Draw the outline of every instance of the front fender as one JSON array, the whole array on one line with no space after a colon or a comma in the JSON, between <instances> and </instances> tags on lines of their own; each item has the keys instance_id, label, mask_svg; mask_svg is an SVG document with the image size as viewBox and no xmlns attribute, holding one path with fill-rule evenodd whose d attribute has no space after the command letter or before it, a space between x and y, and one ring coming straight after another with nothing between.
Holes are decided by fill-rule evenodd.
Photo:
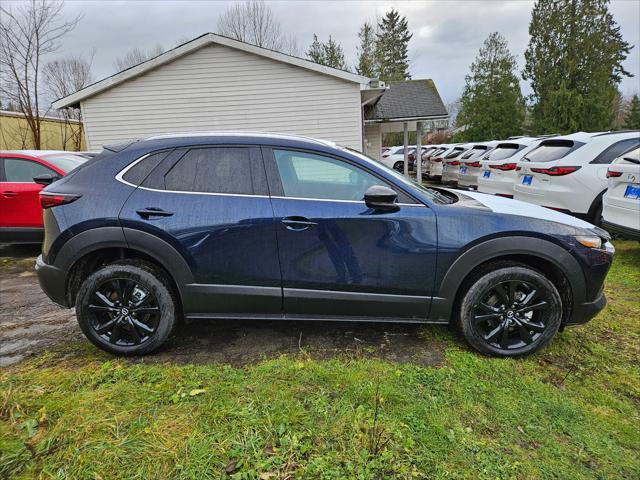
<instances>
[{"instance_id":1,"label":"front fender","mask_svg":"<svg viewBox=\"0 0 640 480\"><path fill-rule=\"evenodd\" d=\"M438 291L438 295L433 298L431 310L429 316L431 320L446 321L451 318L452 311L458 291L468 274L478 266L490 260L503 258L518 255L525 255L542 259L547 261L558 267L564 274L571 286L574 302L582 302L586 297L586 284L583 272L576 258L571 255L568 251L551 241L540 238L517 236L509 236L487 240L468 249L455 260L444 275Z\"/></svg>"}]
</instances>

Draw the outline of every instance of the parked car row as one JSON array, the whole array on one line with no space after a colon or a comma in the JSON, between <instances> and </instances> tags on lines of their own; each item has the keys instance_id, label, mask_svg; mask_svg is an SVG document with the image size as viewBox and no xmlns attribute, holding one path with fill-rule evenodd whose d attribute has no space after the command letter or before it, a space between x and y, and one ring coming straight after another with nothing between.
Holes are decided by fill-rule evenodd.
<instances>
[{"instance_id":1,"label":"parked car row","mask_svg":"<svg viewBox=\"0 0 640 480\"><path fill-rule=\"evenodd\" d=\"M524 201L573 215L633 238L640 238L640 165L638 161L638 150L640 143L640 131L592 132L580 132L562 136L516 137L505 140L458 144L428 145L422 150L422 177L446 185Z\"/></svg>"},{"instance_id":2,"label":"parked car row","mask_svg":"<svg viewBox=\"0 0 640 480\"><path fill-rule=\"evenodd\" d=\"M21 150L19 151L0 151L0 244L15 243L41 243L43 238L43 221L42 208L39 194L43 187L64 176L90 158L91 152L78 152L35 150Z\"/></svg>"}]
</instances>

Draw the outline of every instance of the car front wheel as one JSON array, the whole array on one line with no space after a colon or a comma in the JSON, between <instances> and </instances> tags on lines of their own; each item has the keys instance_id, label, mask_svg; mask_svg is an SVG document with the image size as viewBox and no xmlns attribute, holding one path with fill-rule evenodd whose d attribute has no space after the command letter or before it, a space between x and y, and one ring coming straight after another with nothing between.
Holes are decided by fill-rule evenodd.
<instances>
[{"instance_id":1,"label":"car front wheel","mask_svg":"<svg viewBox=\"0 0 640 480\"><path fill-rule=\"evenodd\" d=\"M562 302L556 286L540 272L524 266L506 266L494 270L482 272L470 282L470 287L462 300L459 321L462 334L471 346L483 354L510 357L525 356L538 350L548 343L559 329L562 317Z\"/></svg>"},{"instance_id":2,"label":"car front wheel","mask_svg":"<svg viewBox=\"0 0 640 480\"><path fill-rule=\"evenodd\" d=\"M177 317L176 303L164 271L148 263L133 260L127 263L118 263L105 266L88 276L81 286L76 299L76 313L79 325L89 340L101 349L119 355L142 355L156 350L167 339L173 328Z\"/></svg>"}]
</instances>

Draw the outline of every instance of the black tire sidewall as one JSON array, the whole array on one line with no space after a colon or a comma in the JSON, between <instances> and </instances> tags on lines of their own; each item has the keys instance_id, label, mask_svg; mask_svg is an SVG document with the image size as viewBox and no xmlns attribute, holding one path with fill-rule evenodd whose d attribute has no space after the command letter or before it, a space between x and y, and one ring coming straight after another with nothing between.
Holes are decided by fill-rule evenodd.
<instances>
[{"instance_id":1,"label":"black tire sidewall","mask_svg":"<svg viewBox=\"0 0 640 480\"><path fill-rule=\"evenodd\" d=\"M404 171L404 162L395 162L393 168L395 170L399 172ZM402 168L397 168L398 166L399 164L401 167Z\"/></svg>"},{"instance_id":2,"label":"black tire sidewall","mask_svg":"<svg viewBox=\"0 0 640 480\"><path fill-rule=\"evenodd\" d=\"M176 321L176 303L169 287L164 280L162 275L148 266L120 264L113 264L104 267L88 276L81 286L76 299L76 315L80 328L88 339L99 348L118 355L140 355L152 352L161 346L171 333ZM131 279L142 284L156 297L160 311L160 318L156 331L150 339L140 345L130 346L120 346L112 344L100 337L91 325L92 314L88 309L89 302L96 288L104 282L114 277Z\"/></svg>"},{"instance_id":3,"label":"black tire sidewall","mask_svg":"<svg viewBox=\"0 0 640 480\"><path fill-rule=\"evenodd\" d=\"M459 324L463 335L467 341L473 348L482 353L488 355L506 357L519 357L528 355L537 351L545 346L553 337L559 329L562 319L562 301L557 289L553 283L541 273L530 268L515 266L496 269L481 276L474 281L461 301ZM518 349L506 350L498 348L486 342L475 326L473 319L473 308L491 286L507 280L520 280L525 281L543 289L545 298L551 305L547 312L545 321L546 329L534 342Z\"/></svg>"}]
</instances>

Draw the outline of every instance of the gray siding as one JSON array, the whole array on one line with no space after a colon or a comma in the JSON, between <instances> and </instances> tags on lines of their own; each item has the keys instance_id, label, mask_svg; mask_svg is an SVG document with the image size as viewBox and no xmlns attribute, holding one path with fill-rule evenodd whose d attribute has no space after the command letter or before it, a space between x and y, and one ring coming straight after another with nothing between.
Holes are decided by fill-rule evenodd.
<instances>
[{"instance_id":1,"label":"gray siding","mask_svg":"<svg viewBox=\"0 0 640 480\"><path fill-rule=\"evenodd\" d=\"M382 137L380 124L370 124L365 126L365 153L370 157L376 160L380 161L381 159Z\"/></svg>"},{"instance_id":2,"label":"gray siding","mask_svg":"<svg viewBox=\"0 0 640 480\"><path fill-rule=\"evenodd\" d=\"M95 150L105 143L167 132L225 130L258 131L306 135L333 141L360 150L362 141L360 88L358 84L220 45L207 46L85 100L81 105L85 123L88 147Z\"/></svg>"}]
</instances>

